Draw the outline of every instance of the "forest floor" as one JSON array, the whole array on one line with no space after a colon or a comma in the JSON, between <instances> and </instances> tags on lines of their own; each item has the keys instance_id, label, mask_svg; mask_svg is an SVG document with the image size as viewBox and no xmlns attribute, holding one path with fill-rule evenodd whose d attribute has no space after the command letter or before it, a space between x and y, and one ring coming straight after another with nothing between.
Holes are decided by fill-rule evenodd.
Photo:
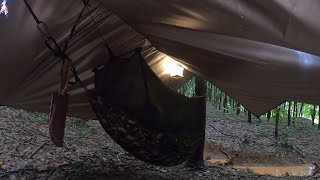
<instances>
[{"instance_id":1,"label":"forest floor","mask_svg":"<svg viewBox=\"0 0 320 180\"><path fill-rule=\"evenodd\" d=\"M186 168L182 165L169 168L164 168L150 165L140 161L131 156L115 143L111 139L104 131L98 121L89 120L85 121L80 119L68 118L65 137L65 147L59 148L54 146L48 135L47 115L4 107L0 107L0 179L125 179L150 179L154 180L171 179L290 179L320 179L317 164L320 164L320 132L314 127L310 127L311 121L300 118L294 127L286 127L285 119L281 124L278 139L274 139L274 125L264 119L253 118L251 124L246 122L245 114L238 117L231 113L226 114L208 105L207 112L206 145L205 151L206 167L201 169ZM264 174L285 175L279 177ZM293 176L295 175L306 175L304 176ZM281 168L285 170L279 172Z\"/></svg>"}]
</instances>

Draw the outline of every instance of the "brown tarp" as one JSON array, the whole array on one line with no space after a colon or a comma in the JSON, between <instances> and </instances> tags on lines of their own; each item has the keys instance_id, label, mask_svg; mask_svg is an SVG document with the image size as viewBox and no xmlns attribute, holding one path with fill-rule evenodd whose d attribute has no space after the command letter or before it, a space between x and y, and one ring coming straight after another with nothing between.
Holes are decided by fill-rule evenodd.
<instances>
[{"instance_id":1,"label":"brown tarp","mask_svg":"<svg viewBox=\"0 0 320 180\"><path fill-rule=\"evenodd\" d=\"M260 115L286 100L302 101L309 103L320 104L320 86L316 83L320 75L320 59L316 55L320 55L318 43L320 39L320 26L317 21L319 13L320 2L315 0L270 0L266 1L254 0L236 0L232 1L218 0L204 0L197 2L189 0L162 1L150 0L131 1L127 0L100 0L104 7L110 9L114 14L104 11L101 6L93 12L105 37L116 54L124 52L135 47L142 46L146 60L153 70L165 83L174 88L178 88L188 77L183 79L178 82L163 74L163 55L158 50L177 58L192 72L198 74L211 81L235 99L245 106L256 115ZM1 84L0 93L0 103L31 110L48 112L51 93L59 88L59 72L61 63L50 56L36 28L36 24L25 7L22 1L12 0L7 2L9 7L9 19L0 18L0 47L1 63L0 80ZM100 37L89 17L85 16L79 28L79 32L70 47L69 55L73 59L82 79L92 88L93 79L91 69L97 65L104 63L108 55L104 47ZM53 35L61 42L65 40L82 6L82 1L67 0L63 1L53 0L42 1L36 0L30 0L31 5L41 20L47 22ZM94 118L83 91L77 86L71 88L70 107L69 115ZM98 6L98 1L92 1L91 10Z\"/></svg>"},{"instance_id":2,"label":"brown tarp","mask_svg":"<svg viewBox=\"0 0 320 180\"><path fill-rule=\"evenodd\" d=\"M0 64L0 80L1 84L0 93L0 104L34 111L45 112L49 112L51 93L59 89L61 61L53 56L47 49L42 38L37 29L36 23L30 14L23 1L14 0L8 1L9 13L8 19L0 17L0 55L1 59ZM185 72L185 77L178 80L172 78L164 72L163 62L166 58L166 55L156 50L146 39L104 8L91 1L90 6L97 23L104 34L115 55L124 53L137 47L143 47L143 55L151 68L158 76L161 80L174 89L177 89L191 77L191 73ZM77 34L71 43L67 53L73 61L81 79L86 83L89 89L93 88L93 78L94 74L91 70L96 67L105 63L109 56L102 39L86 11L80 24L77 29ZM83 5L81 0L77 1L72 0L60 1L53 0L47 1L39 1L29 0L31 6L39 18L48 24L49 30L59 43L63 43L67 37ZM70 98L69 115L78 117L95 118L83 89L78 85L69 88Z\"/></svg>"},{"instance_id":3,"label":"brown tarp","mask_svg":"<svg viewBox=\"0 0 320 180\"><path fill-rule=\"evenodd\" d=\"M99 0L136 30L144 35L156 47L163 52L180 59L192 71L206 78L242 104L256 115L262 114L286 100L301 101L320 105L320 87L317 82L320 76L320 61L319 57L304 53L299 51L320 55L320 49L318 43L320 39L320 26L318 22L319 15L320 1L314 0L270 0L266 1L258 0L204 0L200 1L186 0L164 0L160 2L155 0L141 0L137 1L123 0L112 1L106 0Z\"/></svg>"}]
</instances>

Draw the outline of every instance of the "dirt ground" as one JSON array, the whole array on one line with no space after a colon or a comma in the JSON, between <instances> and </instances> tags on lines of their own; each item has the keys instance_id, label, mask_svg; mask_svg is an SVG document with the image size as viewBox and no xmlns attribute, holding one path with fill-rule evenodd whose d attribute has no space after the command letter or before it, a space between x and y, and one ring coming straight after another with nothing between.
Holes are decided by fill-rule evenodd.
<instances>
[{"instance_id":1,"label":"dirt ground","mask_svg":"<svg viewBox=\"0 0 320 180\"><path fill-rule=\"evenodd\" d=\"M320 164L320 140L320 131L315 127L311 127L311 122L310 120L299 118L294 127L288 127L286 119L281 120L279 130L279 136L277 140L274 135L274 122L267 122L266 118L252 118L252 124L246 122L246 116L242 114L238 117L232 113L228 114L223 113L215 109L210 104L207 108L207 119L206 138L210 146L215 148L220 147L232 153L240 152L234 159L233 163L240 165L244 164L249 165L261 164L268 165L281 165L314 164L312 163Z\"/></svg>"},{"instance_id":2,"label":"dirt ground","mask_svg":"<svg viewBox=\"0 0 320 180\"><path fill-rule=\"evenodd\" d=\"M320 133L314 128L310 128L307 120L300 120L293 129L282 125L280 133L280 137L277 141L273 135L274 126L263 119L259 120L253 117L253 124L245 123L245 116L237 117L232 114L225 114L208 105L207 114L206 145L205 156L207 160L205 168L199 169L188 168L183 165L167 168L153 166L140 161L131 156L111 140L97 121L72 118L68 119L65 140L65 146L61 148L55 147L49 139L46 114L32 113L5 107L0 107L0 179L126 179L150 179L154 180L171 179L318 179L315 172L312 176L298 177L289 176L277 177L255 174L249 169L237 170L234 165L244 166L259 165L292 165L320 163L320 156L319 145ZM221 163L208 163L215 159L224 159L229 162L225 165Z\"/></svg>"}]
</instances>

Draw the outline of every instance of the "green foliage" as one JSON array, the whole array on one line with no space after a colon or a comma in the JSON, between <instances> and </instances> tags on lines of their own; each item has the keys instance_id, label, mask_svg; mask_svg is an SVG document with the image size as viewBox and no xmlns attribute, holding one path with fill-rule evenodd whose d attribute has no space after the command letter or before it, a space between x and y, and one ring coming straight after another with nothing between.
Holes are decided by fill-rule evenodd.
<instances>
[{"instance_id":1,"label":"green foliage","mask_svg":"<svg viewBox=\"0 0 320 180\"><path fill-rule=\"evenodd\" d=\"M283 117L287 117L287 110L285 109L281 109L279 110L280 118Z\"/></svg>"},{"instance_id":2,"label":"green foliage","mask_svg":"<svg viewBox=\"0 0 320 180\"><path fill-rule=\"evenodd\" d=\"M84 131L86 127L85 121L83 119L77 118L72 119L70 120L71 128L73 128L75 130L80 131Z\"/></svg>"},{"instance_id":3,"label":"green foliage","mask_svg":"<svg viewBox=\"0 0 320 180\"><path fill-rule=\"evenodd\" d=\"M207 92L208 101L212 104L218 109L222 112L226 113L229 115L236 116L237 108L237 102L216 86L210 83L211 82L206 82ZM291 102L290 112L291 116L291 124L298 124L297 122L300 117L311 119L314 107L314 105L310 104L303 103L297 102ZM195 78L193 77L190 81L185 84L182 88L178 90L178 92L188 97L193 97L195 88ZM289 108L289 102L285 102L277 107L279 108L280 123L283 123L287 121L288 114ZM274 124L275 119L276 115L276 108L271 111L270 123ZM315 119L319 119L319 114L320 108L316 108L316 112ZM245 112L245 109L241 104L239 108L240 110L240 114ZM267 113L263 116L267 117Z\"/></svg>"},{"instance_id":4,"label":"green foliage","mask_svg":"<svg viewBox=\"0 0 320 180\"><path fill-rule=\"evenodd\" d=\"M260 130L260 132L262 136L267 137L269 134L269 128L268 130L266 126L262 126Z\"/></svg>"},{"instance_id":5,"label":"green foliage","mask_svg":"<svg viewBox=\"0 0 320 180\"><path fill-rule=\"evenodd\" d=\"M35 120L40 123L46 123L48 120L48 115L46 114L41 114L43 113L39 114L41 113L37 114L35 117Z\"/></svg>"},{"instance_id":6,"label":"green foliage","mask_svg":"<svg viewBox=\"0 0 320 180\"><path fill-rule=\"evenodd\" d=\"M287 148L293 149L294 147L293 143L286 138L284 138L278 141L278 145L282 147Z\"/></svg>"},{"instance_id":7,"label":"green foliage","mask_svg":"<svg viewBox=\"0 0 320 180\"><path fill-rule=\"evenodd\" d=\"M178 92L186 96L187 97L194 97L195 85L195 77L194 77L190 80L183 86L178 90Z\"/></svg>"}]
</instances>

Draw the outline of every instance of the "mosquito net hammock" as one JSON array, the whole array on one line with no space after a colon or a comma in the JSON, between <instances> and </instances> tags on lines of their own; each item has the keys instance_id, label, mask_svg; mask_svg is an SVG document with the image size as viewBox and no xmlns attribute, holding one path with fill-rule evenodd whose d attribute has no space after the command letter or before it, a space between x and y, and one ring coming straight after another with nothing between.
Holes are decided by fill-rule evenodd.
<instances>
[{"instance_id":1,"label":"mosquito net hammock","mask_svg":"<svg viewBox=\"0 0 320 180\"><path fill-rule=\"evenodd\" d=\"M141 48L135 49L123 56L114 56L108 45L107 48L111 55L105 65L92 69L95 73L95 88L89 90L77 75L76 71L65 52L67 48L61 49L49 33L41 33L49 35L45 39L49 49L53 51L55 55L61 58L63 63L61 74L61 87L59 92L53 94L49 120L49 127L51 138L56 145L62 145L60 140L63 138L65 118L67 110L68 99L68 95L66 91L69 77L69 71L73 72L75 79L82 85L86 92L92 108L104 129L115 142L119 144L122 148L139 159L149 163L164 166L170 166L177 165L187 160L202 144L204 135L203 110L204 97L188 98L172 90L163 83L144 60L141 54ZM26 5L37 22L39 28L46 27L40 31L47 31L47 25L38 20L27 1L25 0ZM72 37L75 27L78 22L76 22L74 28L71 30L70 37ZM79 16L82 17L83 9ZM85 8L88 2L86 1Z\"/></svg>"},{"instance_id":2,"label":"mosquito net hammock","mask_svg":"<svg viewBox=\"0 0 320 180\"><path fill-rule=\"evenodd\" d=\"M150 68L141 55L141 49L136 49L131 56L127 58L119 57L112 57L103 67L94 70L95 74L95 90L89 94L91 105L101 124L106 131L118 144L138 158L142 160L153 164L169 166L181 163L191 156L199 146L203 140L203 123L199 121L202 116L202 109L203 98L188 98L173 91L163 83Z\"/></svg>"}]
</instances>

